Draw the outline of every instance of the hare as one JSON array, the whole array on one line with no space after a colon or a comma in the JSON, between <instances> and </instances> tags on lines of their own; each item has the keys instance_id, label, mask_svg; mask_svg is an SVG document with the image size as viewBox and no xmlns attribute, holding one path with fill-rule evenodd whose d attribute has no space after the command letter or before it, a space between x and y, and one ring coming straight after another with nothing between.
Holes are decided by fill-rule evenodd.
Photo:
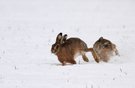
<instances>
[{"instance_id":1,"label":"hare","mask_svg":"<svg viewBox=\"0 0 135 88\"><path fill-rule=\"evenodd\" d=\"M67 39L67 35L66 33L63 37L62 34L63 33L59 33L56 38L56 42L52 45L51 52L55 54L58 58L58 60L63 64L61 65L65 65L67 63L76 64L75 58L80 55L82 55L83 60L87 62L89 62L89 60L85 54L87 52L92 50L88 48L86 43L82 40L78 38L71 38Z\"/></svg>"},{"instance_id":2,"label":"hare","mask_svg":"<svg viewBox=\"0 0 135 88\"><path fill-rule=\"evenodd\" d=\"M98 55L95 57L99 57L95 60L98 62L101 61L108 62L111 56L113 56L115 53L115 55L119 55L117 48L116 50L116 45L112 43L112 42L108 40L103 38L104 37L100 37L94 44L93 46L93 50L92 51L94 55Z\"/></svg>"}]
</instances>

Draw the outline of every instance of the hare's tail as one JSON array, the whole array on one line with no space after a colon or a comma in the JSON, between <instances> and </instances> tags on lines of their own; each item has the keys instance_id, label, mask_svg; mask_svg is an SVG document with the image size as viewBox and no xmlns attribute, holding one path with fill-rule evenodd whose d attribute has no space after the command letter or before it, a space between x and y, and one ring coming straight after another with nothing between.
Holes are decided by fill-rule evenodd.
<instances>
[{"instance_id":1,"label":"hare's tail","mask_svg":"<svg viewBox=\"0 0 135 88\"><path fill-rule=\"evenodd\" d=\"M89 48L85 51L88 52L93 52L93 48Z\"/></svg>"},{"instance_id":2,"label":"hare's tail","mask_svg":"<svg viewBox=\"0 0 135 88\"><path fill-rule=\"evenodd\" d=\"M86 52L91 52L93 57L98 64L100 59L100 58L93 48L88 48Z\"/></svg>"}]
</instances>

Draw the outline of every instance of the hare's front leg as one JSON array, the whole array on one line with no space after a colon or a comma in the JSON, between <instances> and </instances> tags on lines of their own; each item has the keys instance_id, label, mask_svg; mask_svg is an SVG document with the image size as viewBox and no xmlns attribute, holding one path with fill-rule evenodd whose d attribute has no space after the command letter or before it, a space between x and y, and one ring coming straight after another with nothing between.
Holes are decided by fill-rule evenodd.
<instances>
[{"instance_id":1,"label":"hare's front leg","mask_svg":"<svg viewBox=\"0 0 135 88\"><path fill-rule=\"evenodd\" d=\"M63 67L66 63L67 62L63 59L65 58L61 58L59 57L58 59L62 64Z\"/></svg>"},{"instance_id":2,"label":"hare's front leg","mask_svg":"<svg viewBox=\"0 0 135 88\"><path fill-rule=\"evenodd\" d=\"M76 64L76 62L73 58L68 61L68 62L72 64Z\"/></svg>"},{"instance_id":3,"label":"hare's front leg","mask_svg":"<svg viewBox=\"0 0 135 88\"><path fill-rule=\"evenodd\" d=\"M115 49L115 54L119 56L120 56L120 55L117 49Z\"/></svg>"},{"instance_id":4,"label":"hare's front leg","mask_svg":"<svg viewBox=\"0 0 135 88\"><path fill-rule=\"evenodd\" d=\"M120 55L117 49L115 44L113 44L112 48L113 46L113 51L114 51L116 55L120 56Z\"/></svg>"}]
</instances>

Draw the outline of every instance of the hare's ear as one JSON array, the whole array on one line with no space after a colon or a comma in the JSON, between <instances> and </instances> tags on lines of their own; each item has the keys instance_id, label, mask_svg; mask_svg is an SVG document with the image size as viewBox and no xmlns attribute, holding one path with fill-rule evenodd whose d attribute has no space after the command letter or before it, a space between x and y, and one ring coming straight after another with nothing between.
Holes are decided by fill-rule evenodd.
<instances>
[{"instance_id":1,"label":"hare's ear","mask_svg":"<svg viewBox=\"0 0 135 88\"><path fill-rule=\"evenodd\" d=\"M103 39L103 37L100 37L98 41L101 42Z\"/></svg>"},{"instance_id":2,"label":"hare's ear","mask_svg":"<svg viewBox=\"0 0 135 88\"><path fill-rule=\"evenodd\" d=\"M63 41L64 43L67 39L67 35L66 33L63 37Z\"/></svg>"},{"instance_id":3,"label":"hare's ear","mask_svg":"<svg viewBox=\"0 0 135 88\"><path fill-rule=\"evenodd\" d=\"M99 40L103 40L103 37L100 37Z\"/></svg>"},{"instance_id":4,"label":"hare's ear","mask_svg":"<svg viewBox=\"0 0 135 88\"><path fill-rule=\"evenodd\" d=\"M62 35L61 44L62 44L63 42L64 44L67 39L67 35L66 33L63 37Z\"/></svg>"},{"instance_id":5,"label":"hare's ear","mask_svg":"<svg viewBox=\"0 0 135 88\"><path fill-rule=\"evenodd\" d=\"M60 33L57 35L56 42L59 43L60 43L60 42L62 38L62 33Z\"/></svg>"}]
</instances>

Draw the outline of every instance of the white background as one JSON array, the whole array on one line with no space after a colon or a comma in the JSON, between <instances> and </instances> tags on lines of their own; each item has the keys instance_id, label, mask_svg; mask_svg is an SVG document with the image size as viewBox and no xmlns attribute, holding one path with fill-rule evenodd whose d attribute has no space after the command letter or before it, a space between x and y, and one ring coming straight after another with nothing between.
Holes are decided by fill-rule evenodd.
<instances>
[{"instance_id":1,"label":"white background","mask_svg":"<svg viewBox=\"0 0 135 88\"><path fill-rule=\"evenodd\" d=\"M135 0L0 0L0 88L135 88L135 57L134 59L135 51L135 4ZM120 54L120 57L116 56L111 58L111 60L107 63L102 62L98 63L95 62L90 52L86 54L89 58L90 62L87 63L83 61L81 57L76 57L77 65L72 65L62 66L55 55L51 54L51 46L55 41L56 35L61 32L68 34L68 37L78 37L87 43L89 47L92 47L94 43L98 38L102 36L107 39L111 40L112 42L116 44Z\"/></svg>"}]
</instances>

